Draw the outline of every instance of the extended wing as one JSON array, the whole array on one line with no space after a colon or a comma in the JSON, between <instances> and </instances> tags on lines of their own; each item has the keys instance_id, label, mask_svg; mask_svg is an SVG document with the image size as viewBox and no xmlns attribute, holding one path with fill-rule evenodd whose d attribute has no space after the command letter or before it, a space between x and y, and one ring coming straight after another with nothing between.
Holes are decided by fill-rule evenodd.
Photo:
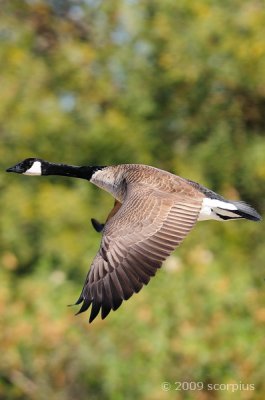
<instances>
[{"instance_id":1,"label":"extended wing","mask_svg":"<svg viewBox=\"0 0 265 400\"><path fill-rule=\"evenodd\" d=\"M100 248L93 261L80 296L76 304L83 303L78 313L85 311L92 305L89 322L92 322L101 309L102 320L108 315L111 309L116 310L121 304L123 300L127 300L135 293L140 291L143 285L148 283L151 277L155 275L157 269L161 267L162 263L187 235L197 220L202 204L203 195L192 190L192 198L181 195L156 190L142 185L138 189L135 184L127 187L127 194L124 202L117 212L105 225Z\"/></svg>"}]
</instances>

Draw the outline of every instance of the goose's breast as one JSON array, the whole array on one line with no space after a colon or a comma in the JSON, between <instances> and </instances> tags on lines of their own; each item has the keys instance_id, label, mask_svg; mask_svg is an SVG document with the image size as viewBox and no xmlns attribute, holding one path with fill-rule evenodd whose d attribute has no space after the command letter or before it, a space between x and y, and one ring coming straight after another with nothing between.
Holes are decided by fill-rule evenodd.
<instances>
[{"instance_id":1,"label":"goose's breast","mask_svg":"<svg viewBox=\"0 0 265 400\"><path fill-rule=\"evenodd\" d=\"M121 202L123 201L126 189L126 183L123 176L121 172L120 172L115 168L111 168L107 167L103 169L96 171L93 175L90 181L97 186L112 194L115 198Z\"/></svg>"}]
</instances>

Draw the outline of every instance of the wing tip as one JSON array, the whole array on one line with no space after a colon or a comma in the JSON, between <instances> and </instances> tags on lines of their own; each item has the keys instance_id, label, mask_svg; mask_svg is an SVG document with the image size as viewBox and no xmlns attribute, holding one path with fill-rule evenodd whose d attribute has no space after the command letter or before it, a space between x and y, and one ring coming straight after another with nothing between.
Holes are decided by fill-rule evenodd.
<instances>
[{"instance_id":1,"label":"wing tip","mask_svg":"<svg viewBox=\"0 0 265 400\"><path fill-rule=\"evenodd\" d=\"M92 302L93 301L89 299L85 297L84 299L83 297L83 303L81 307L77 313L74 315L78 315L86 311L90 306Z\"/></svg>"}]
</instances>

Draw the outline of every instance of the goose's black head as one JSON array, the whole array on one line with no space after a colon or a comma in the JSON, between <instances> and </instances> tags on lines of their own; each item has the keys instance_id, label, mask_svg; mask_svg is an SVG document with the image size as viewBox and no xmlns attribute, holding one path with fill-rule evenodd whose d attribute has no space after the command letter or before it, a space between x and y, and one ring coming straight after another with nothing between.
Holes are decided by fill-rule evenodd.
<instances>
[{"instance_id":1,"label":"goose's black head","mask_svg":"<svg viewBox=\"0 0 265 400\"><path fill-rule=\"evenodd\" d=\"M12 172L27 175L39 176L40 175L45 175L49 164L48 162L38 158L28 158L11 167L6 170L6 172Z\"/></svg>"},{"instance_id":2,"label":"goose's black head","mask_svg":"<svg viewBox=\"0 0 265 400\"><path fill-rule=\"evenodd\" d=\"M39 158L28 158L11 167L6 170L8 172L12 172L21 174L34 176L47 175L59 175L69 177L79 178L83 179L90 180L94 173L106 167L102 166L76 166L64 164L59 164L53 163L43 160Z\"/></svg>"}]
</instances>

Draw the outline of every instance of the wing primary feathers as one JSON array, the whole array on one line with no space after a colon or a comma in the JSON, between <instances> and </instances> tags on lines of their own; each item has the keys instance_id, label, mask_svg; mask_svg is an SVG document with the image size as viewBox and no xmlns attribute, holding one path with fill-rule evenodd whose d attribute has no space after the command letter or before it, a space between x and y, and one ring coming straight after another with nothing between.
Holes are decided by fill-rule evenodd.
<instances>
[{"instance_id":1,"label":"wing primary feathers","mask_svg":"<svg viewBox=\"0 0 265 400\"><path fill-rule=\"evenodd\" d=\"M143 284L139 279L133 270L128 262L126 263L125 261L125 268L123 269L128 278L132 285L135 293L138 293L141 289L143 285Z\"/></svg>"},{"instance_id":2,"label":"wing primary feathers","mask_svg":"<svg viewBox=\"0 0 265 400\"><path fill-rule=\"evenodd\" d=\"M134 268L136 273L137 273L141 280L142 283L143 281L143 284L147 285L149 282L151 278L151 277L155 275L155 272L152 273L152 275L147 275L142 269L141 265L137 264L135 264Z\"/></svg>"},{"instance_id":3,"label":"wing primary feathers","mask_svg":"<svg viewBox=\"0 0 265 400\"><path fill-rule=\"evenodd\" d=\"M93 288L93 293L92 307L89 319L89 323L91 323L97 316L99 312L101 307L102 297L102 281L100 280Z\"/></svg>"},{"instance_id":4,"label":"wing primary feathers","mask_svg":"<svg viewBox=\"0 0 265 400\"><path fill-rule=\"evenodd\" d=\"M106 298L108 301L108 303L112 309L113 307L113 301L112 292L110 286L109 274L107 274L102 281L103 287L103 302L104 300L104 293L106 294Z\"/></svg>"},{"instance_id":5,"label":"wing primary feathers","mask_svg":"<svg viewBox=\"0 0 265 400\"><path fill-rule=\"evenodd\" d=\"M105 287L105 282L103 279L102 286L102 295L101 314L101 318L104 320L111 310L112 306L112 296L110 292L109 294L109 288L107 288L107 284Z\"/></svg>"},{"instance_id":6,"label":"wing primary feathers","mask_svg":"<svg viewBox=\"0 0 265 400\"><path fill-rule=\"evenodd\" d=\"M110 287L112 292L113 306L112 308L114 311L119 308L123 300L123 293L117 278L112 272L109 276L110 282Z\"/></svg>"},{"instance_id":7,"label":"wing primary feathers","mask_svg":"<svg viewBox=\"0 0 265 400\"><path fill-rule=\"evenodd\" d=\"M69 305L69 306L78 305L84 300L83 295L83 289L79 297L75 303Z\"/></svg>"},{"instance_id":8,"label":"wing primary feathers","mask_svg":"<svg viewBox=\"0 0 265 400\"><path fill-rule=\"evenodd\" d=\"M97 303L94 303L93 302L92 307L89 319L89 323L91 323L97 316L100 310L101 306L101 305Z\"/></svg>"},{"instance_id":9,"label":"wing primary feathers","mask_svg":"<svg viewBox=\"0 0 265 400\"><path fill-rule=\"evenodd\" d=\"M153 277L155 274L156 269L160 268L161 264L160 262L148 259L145 255L137 251L136 250L136 254L132 253L130 254L130 258L132 258L134 264L134 268L137 268L141 270L145 275ZM139 266L139 264L141 264L141 268L137 266Z\"/></svg>"},{"instance_id":10,"label":"wing primary feathers","mask_svg":"<svg viewBox=\"0 0 265 400\"><path fill-rule=\"evenodd\" d=\"M120 281L124 296L124 300L126 300L130 298L134 292L127 277L127 276L123 270L124 269L120 266L119 266L116 271L116 273Z\"/></svg>"},{"instance_id":11,"label":"wing primary feathers","mask_svg":"<svg viewBox=\"0 0 265 400\"><path fill-rule=\"evenodd\" d=\"M125 300L123 291L121 283L117 274L117 271L115 270L110 274L111 276L111 280L113 283L117 291L123 300Z\"/></svg>"},{"instance_id":12,"label":"wing primary feathers","mask_svg":"<svg viewBox=\"0 0 265 400\"><path fill-rule=\"evenodd\" d=\"M152 268L152 270L149 265L148 268L148 272L144 266L143 267L142 261L138 260L134 260L132 257L133 267L133 272L138 276L140 280L143 284L147 285L150 280L151 277L155 275L155 273L156 269ZM131 262L130 265L132 265Z\"/></svg>"},{"instance_id":13,"label":"wing primary feathers","mask_svg":"<svg viewBox=\"0 0 265 400\"><path fill-rule=\"evenodd\" d=\"M80 309L75 315L77 315L87 310L91 304L91 300L89 300L89 299L85 297L82 305Z\"/></svg>"}]
</instances>

